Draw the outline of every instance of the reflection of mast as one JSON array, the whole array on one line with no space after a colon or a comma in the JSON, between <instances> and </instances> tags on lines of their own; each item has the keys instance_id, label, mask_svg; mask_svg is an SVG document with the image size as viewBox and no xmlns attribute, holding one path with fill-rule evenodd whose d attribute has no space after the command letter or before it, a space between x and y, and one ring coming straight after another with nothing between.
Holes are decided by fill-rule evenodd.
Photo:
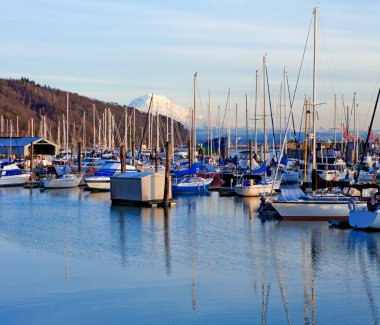
<instances>
[{"instance_id":1,"label":"reflection of mast","mask_svg":"<svg viewBox=\"0 0 380 325\"><path fill-rule=\"evenodd\" d=\"M268 305L270 289L271 287L270 283L266 284L266 282L265 277L262 282L262 324L264 325L266 322Z\"/></svg>"},{"instance_id":2,"label":"reflection of mast","mask_svg":"<svg viewBox=\"0 0 380 325\"><path fill-rule=\"evenodd\" d=\"M288 304L286 298L286 290L279 271L278 262L276 255L275 244L273 241L271 244L272 253L274 260L276 272L276 274L279 285L282 301L287 319L288 324L291 324L291 318L289 313Z\"/></svg>"},{"instance_id":3,"label":"reflection of mast","mask_svg":"<svg viewBox=\"0 0 380 325\"><path fill-rule=\"evenodd\" d=\"M307 290L307 272L306 261L307 257L306 244L305 236L303 233L303 274L304 294L304 322L305 324L309 324L309 312L308 308L309 302L309 298Z\"/></svg>"},{"instance_id":4,"label":"reflection of mast","mask_svg":"<svg viewBox=\"0 0 380 325\"><path fill-rule=\"evenodd\" d=\"M316 310L315 301L316 292L315 283L315 263L317 255L317 251L315 238L315 234L313 231L311 234L311 266L310 264L311 270L310 269L311 279L311 305L312 311L311 309L312 323L314 325L315 323Z\"/></svg>"},{"instance_id":5,"label":"reflection of mast","mask_svg":"<svg viewBox=\"0 0 380 325\"><path fill-rule=\"evenodd\" d=\"M125 228L125 220L124 215L122 212L122 210L121 209L118 218L119 226L120 244L121 258L121 262L124 268L127 264L126 243Z\"/></svg>"}]
</instances>

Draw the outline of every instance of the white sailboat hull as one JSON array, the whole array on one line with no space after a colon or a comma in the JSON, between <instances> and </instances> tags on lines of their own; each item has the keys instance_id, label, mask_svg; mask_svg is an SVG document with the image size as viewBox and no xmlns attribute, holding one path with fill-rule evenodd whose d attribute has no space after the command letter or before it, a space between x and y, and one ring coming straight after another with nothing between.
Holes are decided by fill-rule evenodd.
<instances>
[{"instance_id":1,"label":"white sailboat hull","mask_svg":"<svg viewBox=\"0 0 380 325\"><path fill-rule=\"evenodd\" d=\"M76 187L78 186L80 182L82 177L80 176L72 175L69 176L71 177L54 178L46 179L42 179L42 187L47 188L45 189L64 188L69 188Z\"/></svg>"},{"instance_id":2,"label":"white sailboat hull","mask_svg":"<svg viewBox=\"0 0 380 325\"><path fill-rule=\"evenodd\" d=\"M234 189L237 195L247 197L257 197L262 195L263 194L270 193L271 191L279 188L279 184L275 183L274 185L272 184L263 184L245 185L239 184L234 187Z\"/></svg>"},{"instance_id":3,"label":"white sailboat hull","mask_svg":"<svg viewBox=\"0 0 380 325\"><path fill-rule=\"evenodd\" d=\"M282 219L287 220L318 221L343 220L348 220L349 212L350 212L347 201L310 201L296 200L298 201L276 202L272 202L273 208L278 212Z\"/></svg>"}]
</instances>

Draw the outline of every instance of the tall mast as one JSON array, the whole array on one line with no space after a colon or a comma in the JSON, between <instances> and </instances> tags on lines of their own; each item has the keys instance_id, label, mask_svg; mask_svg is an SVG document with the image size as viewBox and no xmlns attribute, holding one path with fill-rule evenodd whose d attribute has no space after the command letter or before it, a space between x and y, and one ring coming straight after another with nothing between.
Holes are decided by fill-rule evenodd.
<instances>
[{"instance_id":1,"label":"tall mast","mask_svg":"<svg viewBox=\"0 0 380 325\"><path fill-rule=\"evenodd\" d=\"M218 126L218 157L220 157L221 153L221 147L220 149L221 144L221 140L220 136L221 138L220 129L220 106L218 106L217 122Z\"/></svg>"},{"instance_id":2,"label":"tall mast","mask_svg":"<svg viewBox=\"0 0 380 325\"><path fill-rule=\"evenodd\" d=\"M257 142L257 111L258 93L258 70L256 70L256 78L255 95L255 119L254 117L255 129L254 139L255 145L255 151L256 155L258 151Z\"/></svg>"},{"instance_id":3,"label":"tall mast","mask_svg":"<svg viewBox=\"0 0 380 325\"><path fill-rule=\"evenodd\" d=\"M86 151L87 153L86 146L86 127L85 123L86 119L86 113L84 110L83 117L83 138L82 143L83 141L83 146L85 154L86 157Z\"/></svg>"},{"instance_id":4,"label":"tall mast","mask_svg":"<svg viewBox=\"0 0 380 325\"><path fill-rule=\"evenodd\" d=\"M246 114L246 142L248 146L249 141L248 126L248 107L247 98L247 94L245 94Z\"/></svg>"},{"instance_id":5,"label":"tall mast","mask_svg":"<svg viewBox=\"0 0 380 325\"><path fill-rule=\"evenodd\" d=\"M68 92L67 92L66 115L66 155L68 155L69 139L69 121L68 117L69 113L69 96Z\"/></svg>"},{"instance_id":6,"label":"tall mast","mask_svg":"<svg viewBox=\"0 0 380 325\"><path fill-rule=\"evenodd\" d=\"M356 164L358 161L358 149L359 151L358 144L358 120L357 122L358 116L358 106L356 103L356 91L354 94L354 121L355 127L354 125L355 131L355 138L354 142L355 144L354 149L355 147L355 154L354 159Z\"/></svg>"},{"instance_id":7,"label":"tall mast","mask_svg":"<svg viewBox=\"0 0 380 325\"><path fill-rule=\"evenodd\" d=\"M230 125L231 119L231 89L229 89L228 100L229 104L228 108L229 112L228 122L227 139L227 156L229 159L230 155L231 139L231 129Z\"/></svg>"},{"instance_id":8,"label":"tall mast","mask_svg":"<svg viewBox=\"0 0 380 325\"><path fill-rule=\"evenodd\" d=\"M264 154L262 153L263 160L266 160L267 145L266 126L266 58L267 57L263 56L263 118L264 126L263 124L264 130Z\"/></svg>"},{"instance_id":9,"label":"tall mast","mask_svg":"<svg viewBox=\"0 0 380 325\"><path fill-rule=\"evenodd\" d=\"M280 149L282 145L282 114L281 116L282 110L282 85L283 85L281 81L280 88L280 95L279 112L279 121L280 137Z\"/></svg>"},{"instance_id":10,"label":"tall mast","mask_svg":"<svg viewBox=\"0 0 380 325\"><path fill-rule=\"evenodd\" d=\"M316 190L316 183L314 184L315 183L317 174L316 169L316 144L317 146L316 137L316 119L317 121L316 112L316 91L317 91L316 87L317 61L316 51L317 49L317 23L318 9L316 6L314 9L314 47L313 70L313 166L312 164L313 172L312 178L313 180L313 190Z\"/></svg>"},{"instance_id":11,"label":"tall mast","mask_svg":"<svg viewBox=\"0 0 380 325\"><path fill-rule=\"evenodd\" d=\"M207 135L208 139L207 144L208 148L208 153L211 157L211 150L210 152L211 146L211 133L210 135L211 129L211 121L210 104L210 96L211 98L210 92L210 88L208 91L208 123L208 130Z\"/></svg>"},{"instance_id":12,"label":"tall mast","mask_svg":"<svg viewBox=\"0 0 380 325\"><path fill-rule=\"evenodd\" d=\"M193 155L192 160L194 156L194 155L196 151L197 140L196 139L196 99L197 95L196 90L197 90L196 86L197 80L197 71L194 75L194 89L193 108L193 131L192 148L193 146L192 155Z\"/></svg>"},{"instance_id":13,"label":"tall mast","mask_svg":"<svg viewBox=\"0 0 380 325\"><path fill-rule=\"evenodd\" d=\"M336 107L337 109L336 104L336 94L334 94L334 147L336 150Z\"/></svg>"},{"instance_id":14,"label":"tall mast","mask_svg":"<svg viewBox=\"0 0 380 325\"><path fill-rule=\"evenodd\" d=\"M174 140L174 127L173 114L173 110L172 101L171 103L171 129L170 127L171 133L171 145L173 149L172 151L172 155L174 158L174 147L175 149Z\"/></svg>"},{"instance_id":15,"label":"tall mast","mask_svg":"<svg viewBox=\"0 0 380 325\"><path fill-rule=\"evenodd\" d=\"M156 116L156 149L158 153L159 147L159 114L158 109L157 107Z\"/></svg>"},{"instance_id":16,"label":"tall mast","mask_svg":"<svg viewBox=\"0 0 380 325\"><path fill-rule=\"evenodd\" d=\"M93 104L93 150L95 154L96 142L96 132L95 117L95 104Z\"/></svg>"},{"instance_id":17,"label":"tall mast","mask_svg":"<svg viewBox=\"0 0 380 325\"><path fill-rule=\"evenodd\" d=\"M237 135L237 108L238 106L236 102L235 118L235 157L237 154L237 144L238 140Z\"/></svg>"}]
</instances>

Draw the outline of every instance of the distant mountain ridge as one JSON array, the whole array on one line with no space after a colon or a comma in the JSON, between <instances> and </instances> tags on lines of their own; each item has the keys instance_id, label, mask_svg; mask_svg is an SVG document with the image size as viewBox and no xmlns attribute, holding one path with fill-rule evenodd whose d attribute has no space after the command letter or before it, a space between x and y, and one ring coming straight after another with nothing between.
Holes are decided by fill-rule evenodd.
<instances>
[{"instance_id":1,"label":"distant mountain ridge","mask_svg":"<svg viewBox=\"0 0 380 325\"><path fill-rule=\"evenodd\" d=\"M41 121L45 118L47 127L47 132L49 140L56 142L58 137L58 126L60 122L61 138L63 140L63 130L62 126L63 116L66 116L66 91L52 88L46 85L41 85L26 78L19 79L0 79L0 115L3 121L3 132L0 136L7 136L11 129L15 132L18 123L19 132L18 136L30 136L30 125L29 121L33 118L34 128L34 135L39 137ZM125 111L127 108L129 119L133 113L133 109L121 104L111 103L89 98L75 93L69 92L69 113L70 137L75 141L79 141L83 134L83 130L85 125L86 139L89 143L93 143L93 117L94 119L93 107L95 104L95 109L96 133L98 138L99 126L99 120L101 119L106 108L110 110L114 116L116 129L118 134L115 137L115 144L119 146L124 134L124 122ZM146 113L136 110L136 137L135 142L138 147L146 119ZM175 122L176 130L175 136L175 141L185 141L188 132L181 123ZM164 128L167 119L160 115L160 126L162 138L166 139L166 125ZM86 117L84 126L83 120L84 112Z\"/></svg>"}]
</instances>

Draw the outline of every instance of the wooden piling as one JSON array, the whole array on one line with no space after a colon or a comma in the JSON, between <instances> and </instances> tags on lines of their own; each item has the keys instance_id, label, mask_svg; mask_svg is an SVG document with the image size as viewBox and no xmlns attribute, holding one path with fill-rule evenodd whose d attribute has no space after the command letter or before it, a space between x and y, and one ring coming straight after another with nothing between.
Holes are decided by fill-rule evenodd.
<instances>
[{"instance_id":1,"label":"wooden piling","mask_svg":"<svg viewBox=\"0 0 380 325\"><path fill-rule=\"evenodd\" d=\"M249 152L250 158L249 162L250 170L254 169L253 168L253 167L252 164L253 166L252 156L253 152L252 152L253 150L252 145L252 141L250 138L249 143Z\"/></svg>"},{"instance_id":2,"label":"wooden piling","mask_svg":"<svg viewBox=\"0 0 380 325\"><path fill-rule=\"evenodd\" d=\"M120 147L120 151L121 167L121 172L125 172L126 170L126 146L125 144Z\"/></svg>"},{"instance_id":3,"label":"wooden piling","mask_svg":"<svg viewBox=\"0 0 380 325\"><path fill-rule=\"evenodd\" d=\"M81 173L82 169L82 143L80 140L78 143L78 172ZM72 150L72 154L73 156L73 152Z\"/></svg>"},{"instance_id":4,"label":"wooden piling","mask_svg":"<svg viewBox=\"0 0 380 325\"><path fill-rule=\"evenodd\" d=\"M136 166L135 159L135 142L133 139L132 144L132 165L135 166Z\"/></svg>"},{"instance_id":5,"label":"wooden piling","mask_svg":"<svg viewBox=\"0 0 380 325\"><path fill-rule=\"evenodd\" d=\"M156 174L158 171L158 152L156 147L154 150L155 169Z\"/></svg>"},{"instance_id":6,"label":"wooden piling","mask_svg":"<svg viewBox=\"0 0 380 325\"><path fill-rule=\"evenodd\" d=\"M171 186L170 177L170 166L171 148L171 144L169 140L167 143L166 141L166 155L165 174L164 201L164 206L169 206L170 202L169 200L170 184Z\"/></svg>"},{"instance_id":7,"label":"wooden piling","mask_svg":"<svg viewBox=\"0 0 380 325\"><path fill-rule=\"evenodd\" d=\"M33 182L34 176L34 146L33 142L31 142L30 149L30 165L31 179Z\"/></svg>"}]
</instances>

